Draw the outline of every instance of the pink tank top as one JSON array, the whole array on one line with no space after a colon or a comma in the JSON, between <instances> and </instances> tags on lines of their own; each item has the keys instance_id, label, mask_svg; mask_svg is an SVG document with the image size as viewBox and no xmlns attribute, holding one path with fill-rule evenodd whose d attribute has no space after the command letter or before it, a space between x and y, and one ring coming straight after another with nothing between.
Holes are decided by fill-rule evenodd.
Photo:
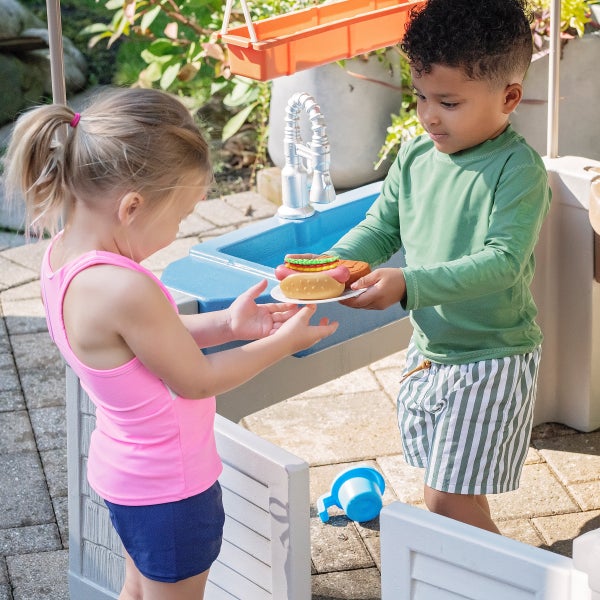
<instances>
[{"instance_id":1,"label":"pink tank top","mask_svg":"<svg viewBox=\"0 0 600 600\"><path fill-rule=\"evenodd\" d=\"M215 398L199 399L185 399L177 396L136 358L114 369L100 370L87 367L73 353L66 335L62 311L64 295L73 277L86 268L100 264L109 264L141 272L154 279L177 311L175 302L165 286L149 271L135 262L120 255L99 251L89 252L53 273L50 264L51 244L45 254L41 271L41 285L49 332L64 358L79 378L82 386L96 407L96 427L91 436L87 469L88 483L104 500L123 505L149 505L184 499L208 489L217 479L222 469L214 438Z\"/></svg>"}]
</instances>

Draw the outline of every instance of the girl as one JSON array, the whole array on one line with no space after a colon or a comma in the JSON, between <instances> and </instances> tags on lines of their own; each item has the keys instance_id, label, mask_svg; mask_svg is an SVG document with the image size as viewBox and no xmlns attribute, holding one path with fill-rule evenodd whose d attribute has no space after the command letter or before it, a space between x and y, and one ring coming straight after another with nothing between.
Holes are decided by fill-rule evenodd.
<instances>
[{"instance_id":1,"label":"girl","mask_svg":"<svg viewBox=\"0 0 600 600\"><path fill-rule=\"evenodd\" d=\"M54 236L46 252L41 271L41 287L50 335L96 406L97 424L90 441L88 481L106 503L125 550L126 576L120 600L197 600L203 597L209 567L219 553L224 516L218 479L221 469L214 438L215 395L235 388L282 358L311 346L336 330L338 323L309 324L315 305L299 308L289 304L256 304L255 299L266 289L266 280L252 287L221 312L179 316L174 302L164 285L139 263L174 240L180 223L204 196L212 178L207 143L180 101L158 90L125 89L106 92L81 114L61 105L41 106L19 117L7 152L6 187L13 196L20 192L26 203L27 231L55 233L62 214L65 228ZM254 340L240 347L204 356L200 349L234 340Z\"/></svg>"}]
</instances>

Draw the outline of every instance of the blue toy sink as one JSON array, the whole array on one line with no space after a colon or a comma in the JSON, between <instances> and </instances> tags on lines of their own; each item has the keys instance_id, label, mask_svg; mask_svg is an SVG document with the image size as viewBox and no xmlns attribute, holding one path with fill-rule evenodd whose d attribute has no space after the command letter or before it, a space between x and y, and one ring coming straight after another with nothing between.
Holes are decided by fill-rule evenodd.
<instances>
[{"instance_id":1,"label":"blue toy sink","mask_svg":"<svg viewBox=\"0 0 600 600\"><path fill-rule=\"evenodd\" d=\"M315 214L305 219L288 220L275 216L191 247L189 256L172 263L163 272L162 281L170 288L197 298L199 313L226 308L241 293L262 279L267 279L269 283L267 290L257 301L262 302L273 302L270 291L278 282L274 274L275 267L281 264L286 253L320 253L326 251L351 228L362 220L366 212L377 197L381 186L381 181L339 195L332 204L315 206ZM401 318L407 314L398 304L383 311L358 311L335 302L319 305L315 319L325 316L341 323L335 334L296 356L313 353ZM402 267L404 257L399 253L384 265Z\"/></svg>"}]
</instances>

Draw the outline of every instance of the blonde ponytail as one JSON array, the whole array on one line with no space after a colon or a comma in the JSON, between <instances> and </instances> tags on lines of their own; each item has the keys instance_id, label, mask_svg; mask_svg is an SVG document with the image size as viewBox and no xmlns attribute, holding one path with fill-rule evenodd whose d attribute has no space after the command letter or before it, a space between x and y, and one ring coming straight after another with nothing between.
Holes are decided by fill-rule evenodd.
<instances>
[{"instance_id":1,"label":"blonde ponytail","mask_svg":"<svg viewBox=\"0 0 600 600\"><path fill-rule=\"evenodd\" d=\"M188 110L176 97L154 89L128 88L113 88L97 95L91 105L78 114L62 105L41 106L25 113L17 120L6 156L5 183L9 195L14 198L20 194L25 201L27 226L33 233L56 232L62 214L70 214L71 205L80 202L94 204L110 202L116 195L132 191L140 192L153 204L162 204L188 175L195 173L209 184L212 174L208 144Z\"/></svg>"},{"instance_id":2,"label":"blonde ponytail","mask_svg":"<svg viewBox=\"0 0 600 600\"><path fill-rule=\"evenodd\" d=\"M65 186L64 163L64 142L59 138L64 137L64 128L72 119L74 114L72 110L62 105L47 105L35 108L21 115L16 122L5 159L4 183L8 202L13 203L21 199L25 202L26 232L40 235L45 231L53 233L57 230L62 213L70 201L70 194Z\"/></svg>"}]
</instances>

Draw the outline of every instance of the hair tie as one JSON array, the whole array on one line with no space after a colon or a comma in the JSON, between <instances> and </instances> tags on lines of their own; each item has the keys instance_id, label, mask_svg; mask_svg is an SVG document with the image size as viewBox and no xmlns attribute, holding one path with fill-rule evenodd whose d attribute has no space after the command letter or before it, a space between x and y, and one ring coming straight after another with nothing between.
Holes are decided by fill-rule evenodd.
<instances>
[{"instance_id":1,"label":"hair tie","mask_svg":"<svg viewBox=\"0 0 600 600\"><path fill-rule=\"evenodd\" d=\"M70 127L75 128L78 124L80 120L81 116L80 113L75 113L71 121L70 122Z\"/></svg>"}]
</instances>

